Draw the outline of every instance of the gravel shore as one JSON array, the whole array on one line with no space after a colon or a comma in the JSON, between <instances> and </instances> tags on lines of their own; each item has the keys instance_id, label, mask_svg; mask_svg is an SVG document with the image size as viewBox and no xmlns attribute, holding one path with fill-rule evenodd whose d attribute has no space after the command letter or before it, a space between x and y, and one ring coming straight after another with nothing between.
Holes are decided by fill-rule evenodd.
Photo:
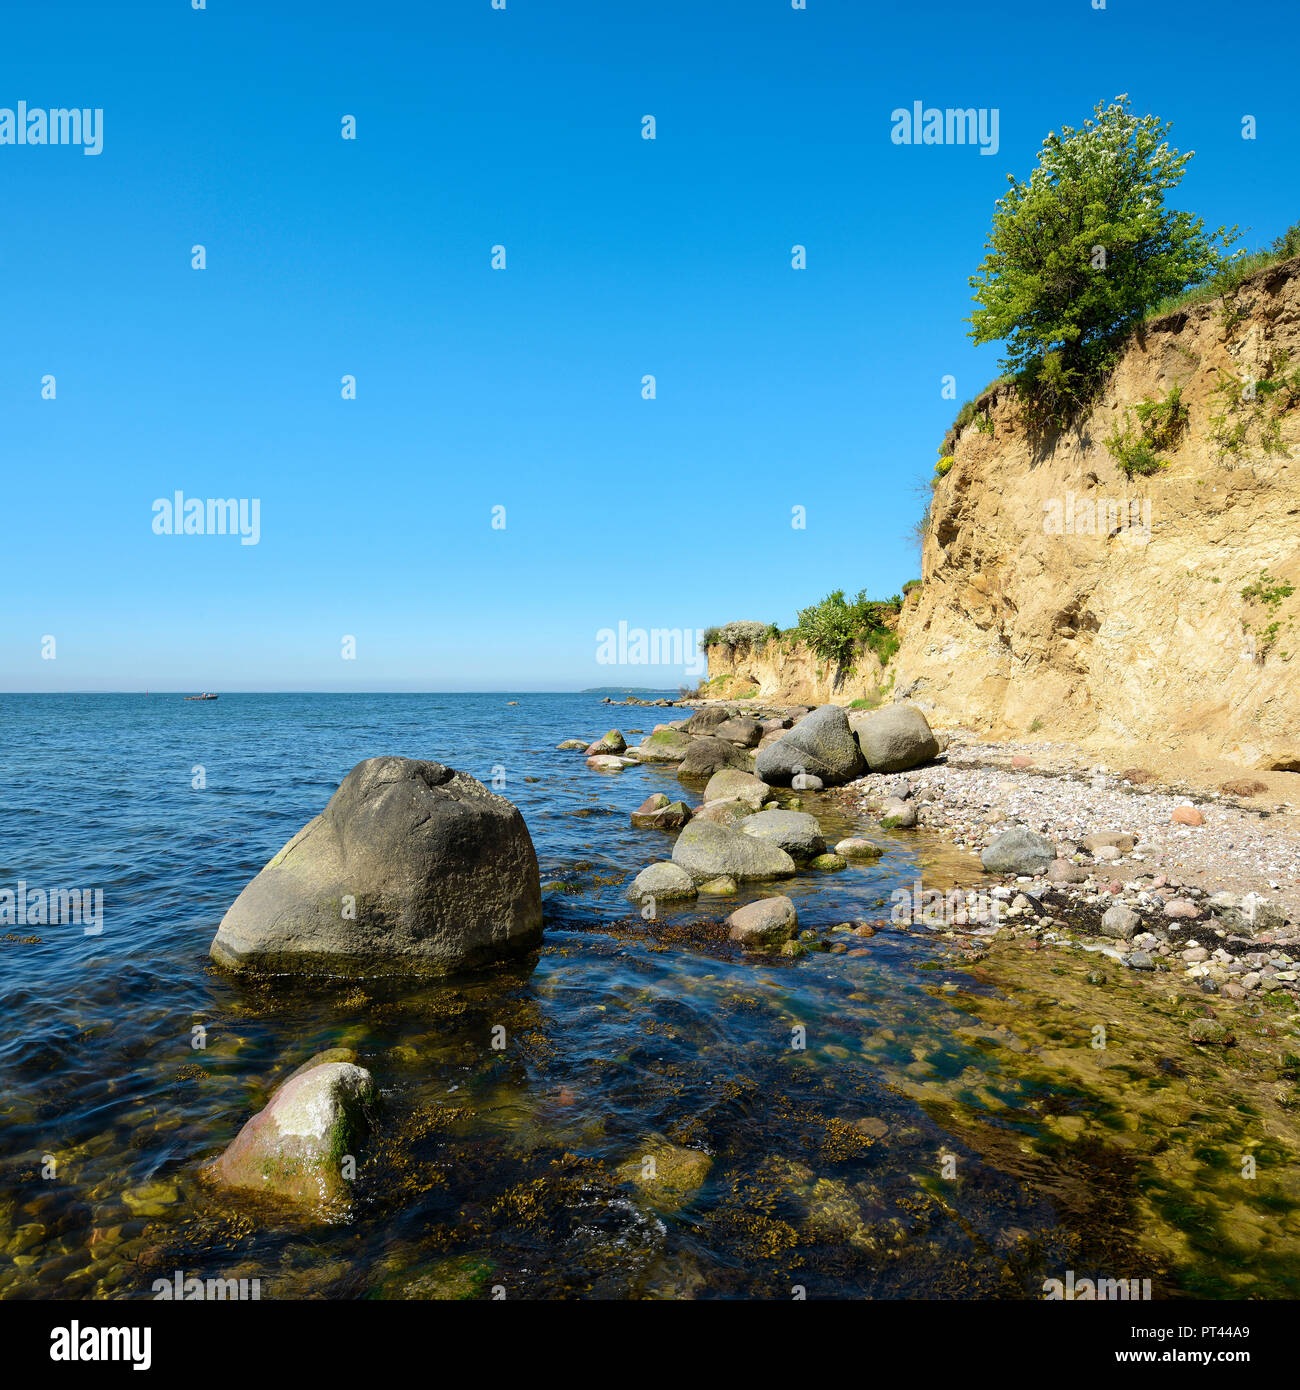
<instances>
[{"instance_id":1,"label":"gravel shore","mask_svg":"<svg viewBox=\"0 0 1300 1390\"><path fill-rule=\"evenodd\" d=\"M1057 859L1045 872L987 875L1000 929L1037 937L1045 945L1083 945L1139 969L1178 970L1210 992L1237 998L1282 990L1295 997L1300 956L1300 840L1293 808L1284 803L1251 804L1253 798L1147 783L1140 769L1115 769L1090 761L1084 752L1066 745L988 743L956 731L940 761L902 774L867 774L835 793L857 809L878 815L888 798L901 795L916 812L917 823L978 854L1011 828L1022 826L1055 842ZM994 929L986 925L973 929L978 936Z\"/></svg>"}]
</instances>

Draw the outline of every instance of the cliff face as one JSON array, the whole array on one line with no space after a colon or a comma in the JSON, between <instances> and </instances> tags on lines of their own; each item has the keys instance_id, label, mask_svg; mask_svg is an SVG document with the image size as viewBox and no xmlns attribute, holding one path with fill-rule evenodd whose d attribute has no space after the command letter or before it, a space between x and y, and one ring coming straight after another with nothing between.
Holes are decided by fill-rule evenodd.
<instances>
[{"instance_id":1,"label":"cliff face","mask_svg":"<svg viewBox=\"0 0 1300 1390\"><path fill-rule=\"evenodd\" d=\"M779 703L817 705L830 702L846 704L861 698L889 699L890 676L870 650L861 653L850 670L840 669L818 658L801 643L777 640L755 648L714 645L708 649L708 678L706 695L725 698L756 697Z\"/></svg>"},{"instance_id":2,"label":"cliff face","mask_svg":"<svg viewBox=\"0 0 1300 1390\"><path fill-rule=\"evenodd\" d=\"M923 586L910 595L901 622L894 697L999 737L1028 734L1112 743L1144 742L1264 768L1300 769L1300 471L1293 456L1300 431L1300 259L1268 268L1243 284L1228 312L1217 299L1154 321L1131 346L1082 425L1056 438L1035 437L1009 385L983 397L977 417L950 440L955 463L936 489L923 554ZM1186 420L1154 454L1169 465L1149 476L1125 477L1104 442L1118 430L1135 446L1141 438L1140 404L1167 400L1179 387Z\"/></svg>"},{"instance_id":3,"label":"cliff face","mask_svg":"<svg viewBox=\"0 0 1300 1390\"><path fill-rule=\"evenodd\" d=\"M995 737L1037 736L1110 746L1144 744L1203 758L1224 758L1262 769L1300 770L1300 471L1293 456L1300 434L1300 258L1268 268L1243 283L1228 307L1216 299L1153 321L1132 343L1084 421L1061 435L1035 433L1010 386L999 386L980 399L975 418L948 439L954 465L936 488L922 558L923 587L910 592L899 621L902 646L885 671L865 652L855 675L838 679L800 646L709 651L710 693L809 703L874 696L915 702L940 723L959 723ZM1118 438L1141 460L1145 416L1149 458L1167 465L1148 476L1125 476L1105 441Z\"/></svg>"}]
</instances>

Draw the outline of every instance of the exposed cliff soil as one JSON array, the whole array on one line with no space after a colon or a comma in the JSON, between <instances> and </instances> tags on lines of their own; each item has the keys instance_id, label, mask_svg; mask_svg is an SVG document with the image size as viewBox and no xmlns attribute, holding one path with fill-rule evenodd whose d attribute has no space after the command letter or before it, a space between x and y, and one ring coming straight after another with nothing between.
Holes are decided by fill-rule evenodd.
<instances>
[{"instance_id":1,"label":"exposed cliff soil","mask_svg":"<svg viewBox=\"0 0 1300 1390\"><path fill-rule=\"evenodd\" d=\"M708 650L708 680L700 686L700 695L705 698L775 700L781 703L813 706L829 702L848 704L863 699L879 703L892 699L893 676L868 649L861 652L849 668L826 662L807 649L803 643L787 639L775 639L755 647L712 646Z\"/></svg>"},{"instance_id":2,"label":"exposed cliff soil","mask_svg":"<svg viewBox=\"0 0 1300 1390\"><path fill-rule=\"evenodd\" d=\"M1213 300L1161 318L1136 337L1085 421L1057 437L1032 432L1011 386L998 386L981 400L976 418L950 439L953 466L937 487L923 553L923 587L912 592L903 612L894 697L913 701L937 718L1006 738L1034 733L1113 748L1143 746L1260 769L1300 770L1300 471L1293 456L1300 431L1300 392L1286 382L1300 369L1300 259L1267 269L1244 283L1230 307ZM1104 442L1127 426L1131 443L1139 438L1138 405L1164 400L1179 387L1186 420L1157 455L1168 465L1150 476L1125 477Z\"/></svg>"}]
</instances>

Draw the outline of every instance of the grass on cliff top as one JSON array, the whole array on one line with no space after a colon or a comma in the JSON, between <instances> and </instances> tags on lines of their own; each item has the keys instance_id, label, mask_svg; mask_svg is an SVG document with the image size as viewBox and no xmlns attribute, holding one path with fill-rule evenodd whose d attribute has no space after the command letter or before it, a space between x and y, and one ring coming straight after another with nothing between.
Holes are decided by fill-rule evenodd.
<instances>
[{"instance_id":1,"label":"grass on cliff top","mask_svg":"<svg viewBox=\"0 0 1300 1390\"><path fill-rule=\"evenodd\" d=\"M1145 324L1178 310L1216 299L1224 301L1225 318L1229 312L1229 299L1246 280L1260 271L1300 254L1300 222L1296 222L1271 244L1270 248L1247 252L1243 250L1225 260L1217 272L1203 283L1161 300L1147 312Z\"/></svg>"}]
</instances>

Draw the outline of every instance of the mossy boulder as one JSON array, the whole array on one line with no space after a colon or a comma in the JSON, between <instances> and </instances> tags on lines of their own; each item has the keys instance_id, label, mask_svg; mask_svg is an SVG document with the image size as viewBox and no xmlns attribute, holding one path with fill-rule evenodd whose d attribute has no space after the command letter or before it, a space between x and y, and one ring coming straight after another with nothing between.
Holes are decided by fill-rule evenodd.
<instances>
[{"instance_id":1,"label":"mossy boulder","mask_svg":"<svg viewBox=\"0 0 1300 1390\"><path fill-rule=\"evenodd\" d=\"M654 793L645 800L636 810L631 813L631 825L636 828L647 828L653 823L653 819L657 812L670 805L670 798L662 793Z\"/></svg>"},{"instance_id":2,"label":"mossy boulder","mask_svg":"<svg viewBox=\"0 0 1300 1390\"><path fill-rule=\"evenodd\" d=\"M1192 1021L1189 1027L1188 1034L1191 1041L1196 1044L1226 1046L1231 1045L1235 1040L1230 1028L1220 1020L1209 1018L1199 1018Z\"/></svg>"},{"instance_id":3,"label":"mossy boulder","mask_svg":"<svg viewBox=\"0 0 1300 1390\"><path fill-rule=\"evenodd\" d=\"M329 1221L345 1219L350 1211L357 1151L368 1133L376 1088L370 1073L336 1051L320 1054L294 1072L276 1089L266 1107L250 1118L228 1148L202 1170L202 1177L218 1187L252 1193L290 1207L312 1218Z\"/></svg>"},{"instance_id":4,"label":"mossy boulder","mask_svg":"<svg viewBox=\"0 0 1300 1390\"><path fill-rule=\"evenodd\" d=\"M627 746L622 733L616 729L612 729L599 739L589 745L586 750L588 757L602 755L615 755L622 754Z\"/></svg>"},{"instance_id":5,"label":"mossy boulder","mask_svg":"<svg viewBox=\"0 0 1300 1390\"><path fill-rule=\"evenodd\" d=\"M678 776L685 778L708 781L720 770L728 767L751 773L754 769L754 757L739 746L722 739L709 737L694 738L678 769Z\"/></svg>"},{"instance_id":6,"label":"mossy boulder","mask_svg":"<svg viewBox=\"0 0 1300 1390\"><path fill-rule=\"evenodd\" d=\"M648 762L680 763L686 756L694 741L688 734L672 728L660 728L630 750L631 754L639 760Z\"/></svg>"}]
</instances>

